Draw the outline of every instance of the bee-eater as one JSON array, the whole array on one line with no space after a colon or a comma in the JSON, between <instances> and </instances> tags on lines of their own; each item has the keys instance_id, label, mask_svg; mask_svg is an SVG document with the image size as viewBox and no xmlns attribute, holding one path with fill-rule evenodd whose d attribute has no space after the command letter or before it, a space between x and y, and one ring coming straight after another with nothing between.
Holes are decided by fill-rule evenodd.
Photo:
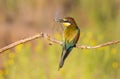
<instances>
[{"instance_id":1,"label":"bee-eater","mask_svg":"<svg viewBox=\"0 0 120 79\"><path fill-rule=\"evenodd\" d=\"M63 65L66 58L74 47L76 47L76 44L79 38L80 34L80 30L75 21L72 17L67 17L63 19L57 19L57 23L58 22L62 23L63 27L64 25L65 27L63 34L63 42L62 49L61 60L60 61L58 71L61 67L62 68Z\"/></svg>"}]
</instances>

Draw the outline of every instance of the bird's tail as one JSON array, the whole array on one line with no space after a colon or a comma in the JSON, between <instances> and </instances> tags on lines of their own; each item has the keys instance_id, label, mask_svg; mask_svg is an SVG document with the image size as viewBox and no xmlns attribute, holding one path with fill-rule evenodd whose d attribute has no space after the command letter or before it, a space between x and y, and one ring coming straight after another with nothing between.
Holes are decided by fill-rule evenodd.
<instances>
[{"instance_id":1,"label":"bird's tail","mask_svg":"<svg viewBox=\"0 0 120 79\"><path fill-rule=\"evenodd\" d=\"M63 67L65 59L66 59L72 49L72 48L67 49L69 50L63 50L61 57L61 60L60 61L58 70Z\"/></svg>"}]
</instances>

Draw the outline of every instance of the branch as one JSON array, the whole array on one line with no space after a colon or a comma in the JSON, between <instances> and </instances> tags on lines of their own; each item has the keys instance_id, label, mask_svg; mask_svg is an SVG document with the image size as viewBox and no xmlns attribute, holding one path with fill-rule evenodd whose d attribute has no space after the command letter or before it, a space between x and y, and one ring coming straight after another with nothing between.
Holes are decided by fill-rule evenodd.
<instances>
[{"instance_id":1,"label":"branch","mask_svg":"<svg viewBox=\"0 0 120 79\"><path fill-rule=\"evenodd\" d=\"M20 44L21 44L34 40L38 38L44 38L50 41L51 43L50 44L54 43L62 45L62 42L56 40L51 38L49 35L41 32L41 33L28 38L24 39L18 41L8 45L0 49L0 53L1 53L16 46Z\"/></svg>"},{"instance_id":2,"label":"branch","mask_svg":"<svg viewBox=\"0 0 120 79\"><path fill-rule=\"evenodd\" d=\"M82 45L82 46L77 45L76 48L87 49L94 49L107 46L110 45L116 44L120 44L120 40L115 40L117 41L113 41L101 44L94 46L86 46Z\"/></svg>"},{"instance_id":3,"label":"branch","mask_svg":"<svg viewBox=\"0 0 120 79\"><path fill-rule=\"evenodd\" d=\"M0 49L0 53L1 53L16 46L20 44L22 44L28 42L32 40L34 40L38 38L44 38L50 41L49 45L57 44L62 45L62 42L52 38L47 34L41 32L41 33L28 38L20 40L11 44L9 44L9 45L4 47ZM81 45L76 45L76 48L87 49L93 49L102 47L115 44L119 44L120 42L120 40L116 40L118 41L113 41L101 44L94 46L87 46L83 45L79 46Z\"/></svg>"}]
</instances>

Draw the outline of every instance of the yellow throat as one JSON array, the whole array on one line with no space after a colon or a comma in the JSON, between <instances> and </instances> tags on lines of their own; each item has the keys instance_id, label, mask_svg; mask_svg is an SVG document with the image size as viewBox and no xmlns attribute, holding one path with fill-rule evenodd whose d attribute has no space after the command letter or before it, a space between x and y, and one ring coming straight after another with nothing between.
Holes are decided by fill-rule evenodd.
<instances>
[{"instance_id":1,"label":"yellow throat","mask_svg":"<svg viewBox=\"0 0 120 79\"><path fill-rule=\"evenodd\" d=\"M64 26L68 26L72 24L68 22L62 23L63 25Z\"/></svg>"}]
</instances>

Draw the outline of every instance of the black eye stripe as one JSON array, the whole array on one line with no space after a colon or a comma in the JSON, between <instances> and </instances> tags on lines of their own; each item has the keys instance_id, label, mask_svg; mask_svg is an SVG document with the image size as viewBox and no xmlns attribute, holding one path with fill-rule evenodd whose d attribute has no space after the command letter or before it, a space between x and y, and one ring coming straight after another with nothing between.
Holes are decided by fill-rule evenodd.
<instances>
[{"instance_id":1,"label":"black eye stripe","mask_svg":"<svg viewBox=\"0 0 120 79\"><path fill-rule=\"evenodd\" d=\"M66 22L71 23L68 21L63 21Z\"/></svg>"}]
</instances>

